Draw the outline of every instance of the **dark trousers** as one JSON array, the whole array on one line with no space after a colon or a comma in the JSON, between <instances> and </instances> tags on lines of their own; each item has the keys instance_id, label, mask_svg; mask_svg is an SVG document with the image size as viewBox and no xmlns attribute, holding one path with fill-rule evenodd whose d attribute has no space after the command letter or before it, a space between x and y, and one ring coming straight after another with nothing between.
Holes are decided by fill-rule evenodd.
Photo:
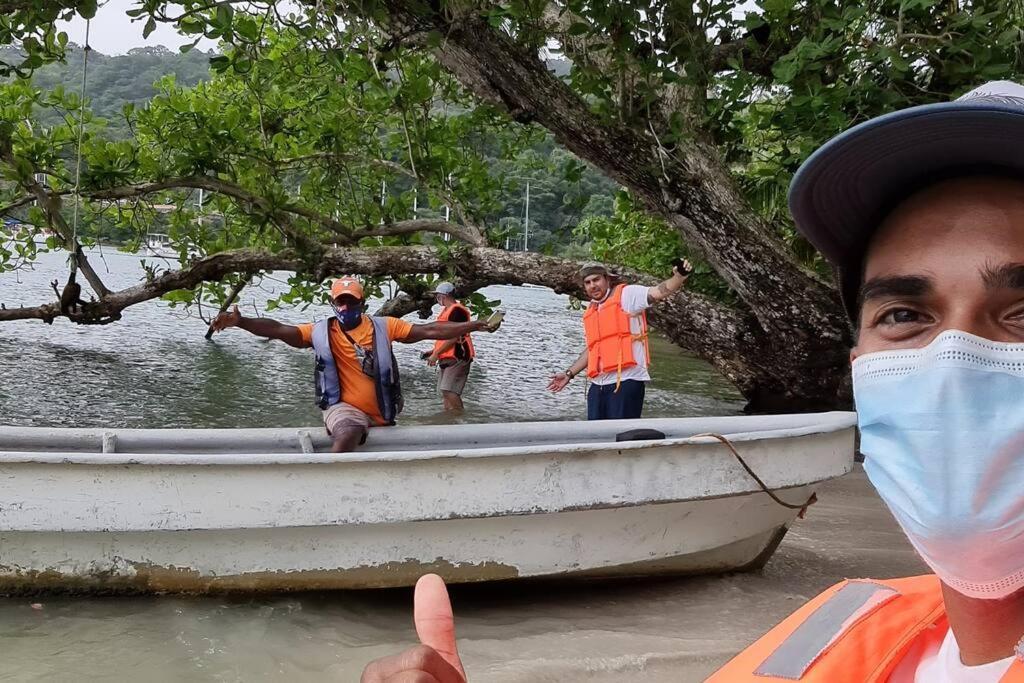
<instances>
[{"instance_id":1,"label":"dark trousers","mask_svg":"<svg viewBox=\"0 0 1024 683\"><path fill-rule=\"evenodd\" d=\"M623 380L616 393L616 384L602 385L592 384L588 390L587 403L588 420L615 419L632 419L641 417L646 386L646 382L634 380Z\"/></svg>"}]
</instances>

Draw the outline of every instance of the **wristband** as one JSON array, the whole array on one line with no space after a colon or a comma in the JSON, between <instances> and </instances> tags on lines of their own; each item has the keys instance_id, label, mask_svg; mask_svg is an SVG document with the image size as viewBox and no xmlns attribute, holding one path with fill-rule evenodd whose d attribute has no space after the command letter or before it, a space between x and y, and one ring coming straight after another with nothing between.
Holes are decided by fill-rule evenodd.
<instances>
[{"instance_id":1,"label":"wristband","mask_svg":"<svg viewBox=\"0 0 1024 683\"><path fill-rule=\"evenodd\" d=\"M572 369L567 369L565 372L566 376L571 380L575 377L575 374L570 370Z\"/></svg>"}]
</instances>

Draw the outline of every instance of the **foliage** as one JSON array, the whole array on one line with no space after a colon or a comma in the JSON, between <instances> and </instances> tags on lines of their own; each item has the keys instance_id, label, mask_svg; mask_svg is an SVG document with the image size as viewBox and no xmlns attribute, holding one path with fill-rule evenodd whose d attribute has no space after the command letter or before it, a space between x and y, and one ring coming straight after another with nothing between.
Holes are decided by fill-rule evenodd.
<instances>
[{"instance_id":1,"label":"foliage","mask_svg":"<svg viewBox=\"0 0 1024 683\"><path fill-rule=\"evenodd\" d=\"M509 245L521 249L526 178L531 181L530 216L531 250L561 251L574 224L582 216L608 211L616 187L588 165L558 147L542 129L532 128L504 141L515 148L503 148L502 138L485 130L473 131L490 175L503 181L494 188L492 209L482 214L482 219L496 227L502 218L508 218ZM113 140L133 137L132 126L151 100L166 93L169 85L189 92L211 78L209 63L217 55L194 50L181 54L158 47L133 49L126 54L112 57L93 51L89 59L89 108L92 134ZM80 91L83 51L72 44L66 51L64 62L48 64L36 70L30 83L45 94L34 110L33 122L45 130L73 130L79 102L71 94ZM83 216L80 235L118 244L136 244L143 235L140 219L135 229L100 215ZM408 218L414 217L410 200L404 196L415 184L411 178L398 177L387 181L388 194L396 198L396 207L408 207ZM445 213L444 206L417 195L416 218L441 218ZM174 219L151 211L144 216L150 232L168 232ZM218 83L237 80L235 72L225 70ZM452 105L433 103L435 114ZM496 243L502 243L506 233L495 230ZM110 154L122 153L111 146ZM64 155L74 152L66 145Z\"/></svg>"},{"instance_id":2,"label":"foliage","mask_svg":"<svg viewBox=\"0 0 1024 683\"><path fill-rule=\"evenodd\" d=\"M18 166L5 168L7 186L0 186L0 206L18 197L34 170L47 169L50 189L68 192L73 184L79 115L86 117L81 180L84 194L167 180L168 190L117 201L83 201L78 231L79 240L114 240L134 250L151 231L168 234L183 260L238 247L299 247L314 252L320 243L345 243L356 233L414 218L439 218L450 212L452 220L480 225L495 244L504 241L496 223L502 215L521 213L524 179L531 179L531 249L552 249L567 238L577 216L600 193L611 193L612 184L557 146L540 128L510 128L496 111L473 104L450 75L422 53L395 52L393 63L385 66L369 59L362 34L349 35L354 49L325 53L310 49L297 31L264 29L262 57L242 71L230 67L239 57L233 49L213 59L214 73L203 78L191 53L182 58L160 50L137 50L121 58L91 57L90 101L83 104L73 83L81 51L70 50L68 65L50 65L38 70L33 81L20 79L0 85L0 119L10 132ZM141 105L126 98L161 64L193 81L184 85L171 73L152 85L156 95ZM0 269L31 262L37 247L24 237L0 249ZM312 301L318 294L309 272L296 277L281 302ZM376 237L362 243L450 245L430 233ZM196 187L175 186L175 179L196 179L230 186L231 192L208 191L201 209ZM23 208L13 211L41 234L47 222L43 213ZM204 286L194 294L211 305L223 296L223 287ZM135 72L136 77L113 80L107 67ZM121 126L111 125L113 106L121 103ZM169 302L187 303L183 291L166 295ZM64 215L71 223L71 197L66 197ZM161 272L160 264L149 264L151 278ZM490 305L482 299L476 306L485 311Z\"/></svg>"},{"instance_id":3,"label":"foliage","mask_svg":"<svg viewBox=\"0 0 1024 683\"><path fill-rule=\"evenodd\" d=\"M217 76L192 88L165 78L151 103L128 109L133 135L123 141L103 134L89 115L82 180L89 192L134 183L167 183L167 190L120 203L89 201L84 220L108 220L139 235L150 226L156 201L177 204L167 226L184 257L243 246L299 250L309 266L292 284L297 296L307 297L323 274L312 266L323 243L374 245L438 244L437 231L391 231L410 215L437 216L450 210L462 240L501 245L525 228L517 218L526 178L531 179L531 230L540 248L579 251L585 238L605 258L659 271L682 234L722 279L699 272L696 285L736 307L715 309L719 334L678 332L737 381L756 373L744 390L773 409L838 406L848 397L844 346L850 335L834 292L796 263L823 268L809 247L793 234L785 209L785 190L796 167L821 143L851 125L897 108L947 100L986 80L1024 77L1024 0L778 0L678 2L674 0L431 1L389 0L277 3L255 0L136 0L131 12L150 31L158 20L174 23L188 35L221 41L221 53L210 60ZM15 198L42 168L50 188L66 193L70 183L74 116L83 108L68 91L43 95L20 81L0 90L0 154L6 154L0 201ZM13 11L0 20L0 44L18 44L27 69L61 56L67 39L53 30L53 18L94 12L94 0L6 0ZM43 105L71 114L65 124L31 128L24 121ZM632 192L629 205L607 206L611 187L586 161ZM200 178L213 195L198 221L191 185L181 179ZM32 258L28 246L0 263ZM555 147L548 133L580 159Z\"/></svg>"}]
</instances>

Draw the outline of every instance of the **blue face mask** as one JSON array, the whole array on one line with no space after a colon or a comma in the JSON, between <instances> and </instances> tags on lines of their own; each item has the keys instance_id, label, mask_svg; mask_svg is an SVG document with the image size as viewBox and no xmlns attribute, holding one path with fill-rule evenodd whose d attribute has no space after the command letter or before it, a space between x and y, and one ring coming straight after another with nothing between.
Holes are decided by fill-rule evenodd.
<instances>
[{"instance_id":1,"label":"blue face mask","mask_svg":"<svg viewBox=\"0 0 1024 683\"><path fill-rule=\"evenodd\" d=\"M354 329L360 324L362 317L362 309L358 306L351 306L343 310L335 309L335 314L343 329L348 330Z\"/></svg>"},{"instance_id":2,"label":"blue face mask","mask_svg":"<svg viewBox=\"0 0 1024 683\"><path fill-rule=\"evenodd\" d=\"M996 599L1005 597L1024 587L1024 345L993 342L964 332L953 330L944 332L925 348L871 353L857 358L853 364L853 381L866 473L916 549L944 583L969 597Z\"/></svg>"}]
</instances>

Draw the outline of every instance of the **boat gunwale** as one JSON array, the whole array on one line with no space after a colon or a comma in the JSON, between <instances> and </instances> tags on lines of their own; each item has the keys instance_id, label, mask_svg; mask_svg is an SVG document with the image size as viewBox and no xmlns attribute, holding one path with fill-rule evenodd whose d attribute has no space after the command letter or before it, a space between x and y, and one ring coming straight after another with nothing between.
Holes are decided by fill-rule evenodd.
<instances>
[{"instance_id":1,"label":"boat gunwale","mask_svg":"<svg viewBox=\"0 0 1024 683\"><path fill-rule=\"evenodd\" d=\"M0 451L0 465L21 464L183 466L249 466L371 464L530 456L570 455L598 451L639 451L687 446L722 445L715 437L692 435L687 437L642 441L611 441L482 448L453 448L426 450L367 451L350 453L260 453L230 452L138 453L124 452L106 453L91 451ZM733 442L772 441L839 432L856 427L856 418L852 412L839 417L832 413L825 413L833 418L805 426L721 434Z\"/></svg>"}]
</instances>

